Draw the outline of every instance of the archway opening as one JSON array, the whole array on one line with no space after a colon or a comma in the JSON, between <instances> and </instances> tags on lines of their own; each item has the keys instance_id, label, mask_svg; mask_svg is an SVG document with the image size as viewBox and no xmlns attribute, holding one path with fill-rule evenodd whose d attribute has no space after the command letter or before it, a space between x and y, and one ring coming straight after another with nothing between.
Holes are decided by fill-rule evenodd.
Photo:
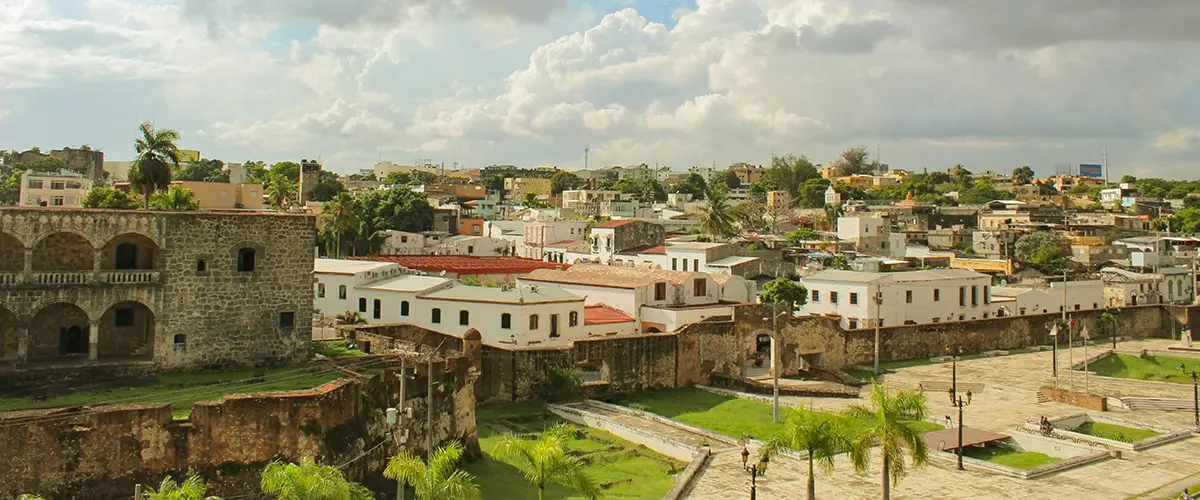
<instances>
[{"instance_id":1,"label":"archway opening","mask_svg":"<svg viewBox=\"0 0 1200 500\"><path fill-rule=\"evenodd\" d=\"M131 233L118 236L110 240L101 251L101 268L107 270L148 270L155 269L158 247L155 243L144 235Z\"/></svg>"},{"instance_id":2,"label":"archway opening","mask_svg":"<svg viewBox=\"0 0 1200 500\"><path fill-rule=\"evenodd\" d=\"M24 267L24 246L14 237L6 233L0 232L0 273L19 273L23 271Z\"/></svg>"},{"instance_id":3,"label":"archway opening","mask_svg":"<svg viewBox=\"0 0 1200 500\"><path fill-rule=\"evenodd\" d=\"M40 240L34 248L32 266L33 271L89 271L93 270L94 252L93 246L83 237L75 233L61 232L52 234Z\"/></svg>"},{"instance_id":4,"label":"archway opening","mask_svg":"<svg viewBox=\"0 0 1200 500\"><path fill-rule=\"evenodd\" d=\"M152 311L145 304L130 301L118 303L110 307L100 319L97 351L100 358L152 357L154 353L155 325L156 319Z\"/></svg>"},{"instance_id":5,"label":"archway opening","mask_svg":"<svg viewBox=\"0 0 1200 500\"><path fill-rule=\"evenodd\" d=\"M0 305L0 361L15 361L17 357L19 339L16 330L19 324L18 318L10 311Z\"/></svg>"},{"instance_id":6,"label":"archway opening","mask_svg":"<svg viewBox=\"0 0 1200 500\"><path fill-rule=\"evenodd\" d=\"M87 357L89 350L89 318L83 310L74 304L58 303L46 306L36 313L30 323L28 354L28 360Z\"/></svg>"},{"instance_id":7,"label":"archway opening","mask_svg":"<svg viewBox=\"0 0 1200 500\"><path fill-rule=\"evenodd\" d=\"M771 348L771 336L768 334L760 334L756 336L756 349L755 349L757 353L769 353Z\"/></svg>"}]
</instances>

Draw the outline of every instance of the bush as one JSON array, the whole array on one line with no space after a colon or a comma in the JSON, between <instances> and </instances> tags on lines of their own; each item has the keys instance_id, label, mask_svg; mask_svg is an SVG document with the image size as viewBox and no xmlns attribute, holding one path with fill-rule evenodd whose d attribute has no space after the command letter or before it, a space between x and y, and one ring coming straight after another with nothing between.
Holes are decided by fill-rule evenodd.
<instances>
[{"instance_id":1,"label":"bush","mask_svg":"<svg viewBox=\"0 0 1200 500\"><path fill-rule=\"evenodd\" d=\"M536 384L535 390L539 397L548 402L558 402L579 399L583 393L582 386L583 382L581 374L576 370L566 367L554 367L549 370L546 378Z\"/></svg>"}]
</instances>

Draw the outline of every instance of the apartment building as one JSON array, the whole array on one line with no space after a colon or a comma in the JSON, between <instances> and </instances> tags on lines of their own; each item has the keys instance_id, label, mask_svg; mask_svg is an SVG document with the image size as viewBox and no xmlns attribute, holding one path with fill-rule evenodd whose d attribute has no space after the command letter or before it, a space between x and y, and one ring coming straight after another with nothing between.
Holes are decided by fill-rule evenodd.
<instances>
[{"instance_id":1,"label":"apartment building","mask_svg":"<svg viewBox=\"0 0 1200 500\"><path fill-rule=\"evenodd\" d=\"M995 309L991 304L990 276L965 269L942 269L905 272L880 273L834 270L826 270L801 279L809 294L809 299L801 309L804 313L825 315L837 318L845 329L872 328L878 321L879 326L891 326L985 319L995 316Z\"/></svg>"},{"instance_id":2,"label":"apartment building","mask_svg":"<svg viewBox=\"0 0 1200 500\"><path fill-rule=\"evenodd\" d=\"M45 206L52 207L77 208L82 207L82 201L92 186L91 182L82 175L65 171L55 174L26 172L20 175L20 206L31 207Z\"/></svg>"}]
</instances>

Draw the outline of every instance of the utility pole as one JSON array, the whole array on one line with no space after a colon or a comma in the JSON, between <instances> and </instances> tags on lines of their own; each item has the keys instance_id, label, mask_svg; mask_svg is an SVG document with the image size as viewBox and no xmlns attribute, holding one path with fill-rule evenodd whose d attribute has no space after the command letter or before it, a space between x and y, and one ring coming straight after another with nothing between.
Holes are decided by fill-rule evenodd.
<instances>
[{"instance_id":1,"label":"utility pole","mask_svg":"<svg viewBox=\"0 0 1200 500\"><path fill-rule=\"evenodd\" d=\"M403 435L406 431L404 424L406 413L405 400L406 402L406 389L407 375L406 358L401 357L400 376L399 374L400 383L399 394L397 406L397 424L396 435L398 450L405 447L405 440ZM405 482L398 479L396 497L399 500L405 500Z\"/></svg>"},{"instance_id":2,"label":"utility pole","mask_svg":"<svg viewBox=\"0 0 1200 500\"><path fill-rule=\"evenodd\" d=\"M1067 291L1068 281L1068 272L1064 265L1063 276L1063 295L1062 320L1066 329L1068 334L1069 374L1071 389L1074 392L1073 377L1073 347L1072 328L1067 316L1068 304L1068 295ZM1064 214L1064 224L1069 236L1069 214Z\"/></svg>"},{"instance_id":3,"label":"utility pole","mask_svg":"<svg viewBox=\"0 0 1200 500\"><path fill-rule=\"evenodd\" d=\"M874 300L876 307L876 313L874 329L874 372L877 376L880 372L879 363L880 365L880 331L882 319L881 314L882 294L881 289L877 286L875 291Z\"/></svg>"},{"instance_id":4,"label":"utility pole","mask_svg":"<svg viewBox=\"0 0 1200 500\"><path fill-rule=\"evenodd\" d=\"M427 434L426 438L427 452L427 461L432 458L433 446L434 441L433 436L434 428L433 424L434 408L433 377L434 373L433 362L433 358L437 351L431 352L427 359L427 366L428 370L427 377Z\"/></svg>"},{"instance_id":5,"label":"utility pole","mask_svg":"<svg viewBox=\"0 0 1200 500\"><path fill-rule=\"evenodd\" d=\"M585 166L584 170L588 170L588 164L590 149L590 147L586 147L584 148L585 158Z\"/></svg>"},{"instance_id":6,"label":"utility pole","mask_svg":"<svg viewBox=\"0 0 1200 500\"><path fill-rule=\"evenodd\" d=\"M774 302L772 310L773 322L772 345L772 361L771 361L773 376L773 423L780 423L780 409L779 401L780 389L779 382L781 365L779 367L778 342L778 302Z\"/></svg>"},{"instance_id":7,"label":"utility pole","mask_svg":"<svg viewBox=\"0 0 1200 500\"><path fill-rule=\"evenodd\" d=\"M134 500L143 500L143 486L140 484L135 484L134 489Z\"/></svg>"}]
</instances>

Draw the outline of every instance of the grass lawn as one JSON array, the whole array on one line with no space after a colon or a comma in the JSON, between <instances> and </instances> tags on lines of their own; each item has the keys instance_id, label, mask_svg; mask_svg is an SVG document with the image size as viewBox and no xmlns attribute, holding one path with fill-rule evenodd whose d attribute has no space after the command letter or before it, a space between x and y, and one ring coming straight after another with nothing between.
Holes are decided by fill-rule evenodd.
<instances>
[{"instance_id":1,"label":"grass lawn","mask_svg":"<svg viewBox=\"0 0 1200 500\"><path fill-rule=\"evenodd\" d=\"M1140 428L1134 428L1113 424L1101 422L1086 422L1071 431L1074 432L1129 443L1135 442L1157 436L1159 433L1152 430Z\"/></svg>"},{"instance_id":2,"label":"grass lawn","mask_svg":"<svg viewBox=\"0 0 1200 500\"><path fill-rule=\"evenodd\" d=\"M984 447L970 446L963 449L964 456L994 463L1018 469L1028 470L1043 465L1059 461L1062 459L1036 452L1024 452L1000 446L988 446Z\"/></svg>"},{"instance_id":3,"label":"grass lawn","mask_svg":"<svg viewBox=\"0 0 1200 500\"><path fill-rule=\"evenodd\" d=\"M313 341L314 352L329 357L345 357L364 356L367 354L361 350L346 348L346 341L342 340L334 341Z\"/></svg>"},{"instance_id":4,"label":"grass lawn","mask_svg":"<svg viewBox=\"0 0 1200 500\"><path fill-rule=\"evenodd\" d=\"M580 427L575 439L568 446L572 453L581 458L587 465L584 469L602 486L605 498L632 499L661 499L674 483L674 475L687 467L685 463L655 453L639 445L618 438L606 432ZM480 443L485 455L483 459L465 465L465 469L474 475L486 498L537 498L536 489L528 483L518 469L488 455L502 436L509 432L521 434L538 434L543 430L563 422L536 403L517 403L506 405L478 408L477 415ZM545 498L549 500L583 498L572 490L558 485L547 488Z\"/></svg>"},{"instance_id":5,"label":"grass lawn","mask_svg":"<svg viewBox=\"0 0 1200 500\"><path fill-rule=\"evenodd\" d=\"M211 371L164 373L133 386L87 390L52 396L40 401L29 398L0 398L0 411L79 405L150 403L171 403L175 418L186 418L190 413L192 403L217 399L226 394L307 389L315 387L340 377L340 373L324 370L312 371L299 365L280 368L263 370L261 379L256 378L255 370L227 371L217 372Z\"/></svg>"},{"instance_id":6,"label":"grass lawn","mask_svg":"<svg viewBox=\"0 0 1200 500\"><path fill-rule=\"evenodd\" d=\"M918 366L922 366L934 364L929 358L918 358L920 359L903 360L880 363L880 370L884 372L897 369ZM871 371L857 370L844 370L849 374L865 381L871 381L875 375ZM1019 348L1017 349L1008 349L1009 355L1015 355L1036 352L1027 348ZM981 354L970 354L959 357L960 361L986 358Z\"/></svg>"},{"instance_id":7,"label":"grass lawn","mask_svg":"<svg viewBox=\"0 0 1200 500\"><path fill-rule=\"evenodd\" d=\"M629 395L618 398L617 403L638 408L688 424L736 438L746 434L757 439L769 439L783 427L772 422L772 408L770 404L707 392L699 389L681 388ZM945 428L939 424L928 422L909 421L910 426L922 432Z\"/></svg>"},{"instance_id":8,"label":"grass lawn","mask_svg":"<svg viewBox=\"0 0 1200 500\"><path fill-rule=\"evenodd\" d=\"M1185 365L1188 371L1200 371L1200 358L1189 358L1162 356L1148 356L1144 358L1130 355L1119 354L1107 356L1089 365L1089 370L1098 375L1152 381L1161 381L1184 384L1191 384L1193 380L1179 369L1181 363Z\"/></svg>"}]
</instances>

